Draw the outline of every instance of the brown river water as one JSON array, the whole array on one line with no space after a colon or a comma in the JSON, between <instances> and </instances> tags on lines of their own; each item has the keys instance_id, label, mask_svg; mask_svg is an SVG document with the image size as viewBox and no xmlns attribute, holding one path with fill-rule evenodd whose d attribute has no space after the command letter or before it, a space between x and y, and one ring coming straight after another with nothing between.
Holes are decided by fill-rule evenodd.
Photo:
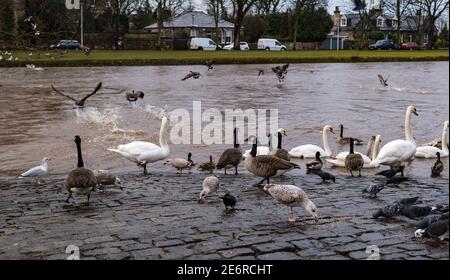
<instances>
[{"instance_id":1,"label":"brown river water","mask_svg":"<svg viewBox=\"0 0 450 280\"><path fill-rule=\"evenodd\" d=\"M43 157L50 157L49 174L65 174L76 166L76 150L73 140L75 135L81 135L85 165L93 169L107 169L119 174L140 174L141 168L106 149L135 140L144 140L158 143L161 112L182 108L192 111L192 101L202 101L202 109L215 108L221 111L228 109L279 109L279 126L287 129L288 137L284 137L284 148L289 149L304 144L322 145L322 126L330 124L338 134L329 137L333 153L348 149L337 144L340 122L346 126L345 134L369 141L370 135L381 134L382 145L391 140L403 138L404 113L408 105L416 105L420 117L413 116L413 133L419 145L441 137L443 122L449 119L449 62L416 62L410 63L307 64L291 65L285 81L281 86L270 70L271 65L219 65L209 72L202 66L108 67L80 68L47 68L42 71L35 71L24 68L13 68L0 73L0 178L10 179L31 167L38 165ZM188 152L192 152L194 162L206 162L211 153L216 161L221 151L230 145L171 145L171 157L185 157ZM99 93L88 100L83 110L73 108L73 102L52 92L51 84L71 95L78 97L90 92L100 80L104 84ZM433 160L422 160L416 159L408 169L408 177L429 177ZM145 92L146 96L134 106L125 100L124 91L133 89ZM180 81L189 70L199 71L204 75L198 80ZM377 76L378 72L388 77L390 86L386 88L380 86ZM162 161L149 165L149 171L164 169ZM446 168L440 180L448 180L448 160L444 159ZM257 77L258 69L266 69L265 76ZM357 150L366 153L367 146L357 146ZM335 169L333 173L346 174L345 170ZM250 145L243 145L244 149L249 149Z\"/></svg>"}]
</instances>

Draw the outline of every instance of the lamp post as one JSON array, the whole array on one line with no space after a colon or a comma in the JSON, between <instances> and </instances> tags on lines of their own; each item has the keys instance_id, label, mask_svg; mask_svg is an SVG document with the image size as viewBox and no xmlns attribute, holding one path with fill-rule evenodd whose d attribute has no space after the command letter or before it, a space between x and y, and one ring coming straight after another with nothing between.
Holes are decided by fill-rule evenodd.
<instances>
[{"instance_id":1,"label":"lamp post","mask_svg":"<svg viewBox=\"0 0 450 280\"><path fill-rule=\"evenodd\" d=\"M81 10L80 13L80 18L81 16L80 23L80 44L82 48L84 45L84 15L83 17L84 12L83 5L81 2L83 0L66 0L66 8L70 10Z\"/></svg>"}]
</instances>

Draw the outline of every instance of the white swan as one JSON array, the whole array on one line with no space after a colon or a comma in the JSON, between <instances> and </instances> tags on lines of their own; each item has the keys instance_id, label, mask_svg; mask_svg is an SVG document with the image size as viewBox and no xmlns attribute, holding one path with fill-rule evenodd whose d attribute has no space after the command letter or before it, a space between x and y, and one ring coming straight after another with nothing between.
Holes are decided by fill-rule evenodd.
<instances>
[{"instance_id":1,"label":"white swan","mask_svg":"<svg viewBox=\"0 0 450 280\"><path fill-rule=\"evenodd\" d=\"M439 152L441 157L448 157L449 155L448 143L447 138L448 140L449 126L449 122L445 120L444 124L442 136L442 149L436 148L438 147L428 146L417 147L415 156L419 158L437 158L437 157L436 153Z\"/></svg>"},{"instance_id":2,"label":"white swan","mask_svg":"<svg viewBox=\"0 0 450 280\"><path fill-rule=\"evenodd\" d=\"M324 149L318 146L310 144L304 145L299 146L294 148L289 151L289 155L292 157L297 158L315 158L316 154L316 152L320 152L322 158L326 158L331 156L332 154L331 149L329 145L328 138L328 132L330 132L334 134L333 128L331 126L327 125L323 128L322 139L323 137L323 143Z\"/></svg>"},{"instance_id":3,"label":"white swan","mask_svg":"<svg viewBox=\"0 0 450 280\"><path fill-rule=\"evenodd\" d=\"M115 149L108 149L108 150L119 154L130 161L135 162L140 166L144 167L144 174L147 175L147 171L146 164L151 163L165 159L170 155L170 151L165 134L167 123L168 121L166 117L162 117L159 139L160 147L152 143L141 141L134 141L128 144L124 145L120 145Z\"/></svg>"},{"instance_id":4,"label":"white swan","mask_svg":"<svg viewBox=\"0 0 450 280\"><path fill-rule=\"evenodd\" d=\"M341 152L333 159L326 159L326 162L330 164L331 167L345 167L345 160L349 152ZM380 164L372 164L372 160L368 156L358 152L355 152L355 154L359 154L363 157L364 163L363 169L378 168ZM372 155L376 158L378 154L381 141L381 137L382 136L378 135L375 138L374 143L372 147Z\"/></svg>"},{"instance_id":5,"label":"white swan","mask_svg":"<svg viewBox=\"0 0 450 280\"><path fill-rule=\"evenodd\" d=\"M270 155L273 149L272 144L272 136L269 132L269 134L267 134L268 140L268 146L258 146L257 149L257 156L262 155ZM249 157L251 150L251 149L248 150L247 149L243 155L244 160L248 155Z\"/></svg>"},{"instance_id":6,"label":"white swan","mask_svg":"<svg viewBox=\"0 0 450 280\"><path fill-rule=\"evenodd\" d=\"M403 165L404 163L413 159L416 152L416 144L412 133L411 120L411 114L414 114L418 116L416 108L413 106L409 106L407 109L405 119L405 136L406 140L401 139L392 141L383 146L379 153L377 157L371 164L376 164L387 165L391 167L397 167Z\"/></svg>"}]
</instances>

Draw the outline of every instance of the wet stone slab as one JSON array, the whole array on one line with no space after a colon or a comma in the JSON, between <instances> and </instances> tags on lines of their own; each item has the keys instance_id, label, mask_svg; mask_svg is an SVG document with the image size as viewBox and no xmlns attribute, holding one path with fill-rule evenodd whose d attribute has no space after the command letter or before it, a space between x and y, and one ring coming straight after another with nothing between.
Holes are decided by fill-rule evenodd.
<instances>
[{"instance_id":1,"label":"wet stone slab","mask_svg":"<svg viewBox=\"0 0 450 280\"><path fill-rule=\"evenodd\" d=\"M366 248L378 247L380 259L448 259L448 243L438 243L414 238L415 221L400 216L390 219L372 219L372 213L380 207L399 198L420 196L423 205L448 203L448 180L416 179L406 187L396 188L385 188L376 199L363 198L360 190L375 181L372 177L353 179L343 175L337 184L319 184L316 177L303 174L299 171L282 179L284 183L294 184L302 187L317 205L321 220L316 224L304 209L295 208L297 221L293 224L287 223L287 207L276 202L259 189L251 186L258 180L247 173L238 176L217 174L223 186L218 194L212 194L205 203L198 203L197 198L201 188L201 182L207 175L196 173L177 176L170 172L156 172L152 176L130 175L120 176L126 188L122 191L114 188L107 189L106 193L93 193L90 206L85 206L86 197L75 196L75 201L70 204L63 203L67 194L63 187L64 176L55 175L45 177L46 183L37 190L35 185L24 180L0 180L0 259L63 259L68 257L67 246L74 245L80 248L80 259L258 259L262 260L281 259L366 259L374 252ZM238 198L236 209L227 211L219 198L226 188Z\"/></svg>"}]
</instances>

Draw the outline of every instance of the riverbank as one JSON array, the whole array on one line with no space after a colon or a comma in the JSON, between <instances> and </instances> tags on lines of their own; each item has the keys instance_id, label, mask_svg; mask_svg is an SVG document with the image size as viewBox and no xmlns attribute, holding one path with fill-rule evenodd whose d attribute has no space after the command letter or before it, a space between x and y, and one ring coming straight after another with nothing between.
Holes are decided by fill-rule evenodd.
<instances>
[{"instance_id":1,"label":"riverbank","mask_svg":"<svg viewBox=\"0 0 450 280\"><path fill-rule=\"evenodd\" d=\"M55 51L48 51L36 52L31 55L27 52L18 52L14 53L14 57L18 57L17 61L0 61L0 67L23 67L27 64L32 64L43 67L66 67L89 66L115 66L158 65L190 65L203 64L206 59L212 59L217 64L261 64L284 63L340 63L363 62L442 61L448 61L449 57L448 50L416 51L303 51L269 52L258 51L238 52L221 51L215 52L181 51L123 51L93 50L90 55L86 55L82 52L76 51L71 51L61 54Z\"/></svg>"}]
</instances>

